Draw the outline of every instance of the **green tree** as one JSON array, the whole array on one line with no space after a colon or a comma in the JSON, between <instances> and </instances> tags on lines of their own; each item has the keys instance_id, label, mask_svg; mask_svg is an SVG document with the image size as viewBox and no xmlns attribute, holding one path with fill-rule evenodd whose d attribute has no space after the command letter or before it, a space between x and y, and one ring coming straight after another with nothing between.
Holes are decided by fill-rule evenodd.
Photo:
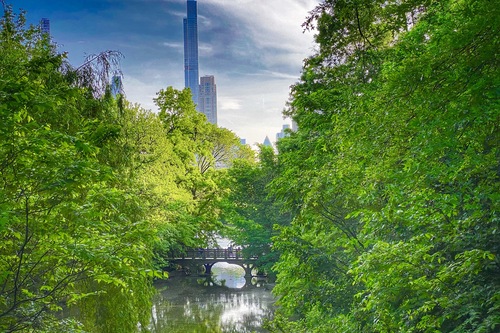
<instances>
[{"instance_id":1,"label":"green tree","mask_svg":"<svg viewBox=\"0 0 500 333\"><path fill-rule=\"evenodd\" d=\"M274 241L283 253L278 264L278 284L276 290L282 306L272 328L277 331L320 332L495 332L500 324L498 221L499 166L498 43L498 8L490 1L358 1L326 1L317 7L307 25L317 25L319 52L306 61L301 82L294 87L288 113L298 123L299 132L279 144L280 175L273 183L275 192L294 212L294 220Z\"/></svg>"},{"instance_id":2,"label":"green tree","mask_svg":"<svg viewBox=\"0 0 500 333\"><path fill-rule=\"evenodd\" d=\"M223 210L222 217L225 223L224 234L237 245L243 247L243 256L257 256L258 260L256 264L259 269L273 276L272 266L277 260L279 255L277 251L272 249L272 237L277 235L277 225L287 225L290 221L290 214L283 211L283 207L269 191L268 186L276 176L277 170L277 159L271 147L260 146L259 161L257 162L246 159L237 161L228 170L223 187L228 189L229 193L223 202Z\"/></svg>"},{"instance_id":3,"label":"green tree","mask_svg":"<svg viewBox=\"0 0 500 333\"><path fill-rule=\"evenodd\" d=\"M169 218L185 226L183 236L184 240L176 245L177 250L182 250L182 247L196 247L205 246L213 241L221 227L220 216L221 212L220 203L226 193L226 188L220 185L219 178L224 174L227 167L231 166L234 160L251 158L252 154L250 148L240 144L238 137L230 131L207 122L206 117L196 110L189 90L185 89L181 91L168 87L158 93L155 101L160 110L159 117L163 125L166 139L172 148L169 165L175 165L176 170L173 176L173 181L184 195L177 200L171 202L173 215ZM163 247L162 256L166 255L165 251L167 247Z\"/></svg>"},{"instance_id":4,"label":"green tree","mask_svg":"<svg viewBox=\"0 0 500 333\"><path fill-rule=\"evenodd\" d=\"M34 28L24 29L24 14L16 15L5 5L0 27L0 180L0 328L4 332L41 331L70 331L84 325L85 331L104 332L135 332L138 323L148 324L151 292L151 241L154 237L137 196L130 194L128 184L122 184L116 173L103 162L101 147L107 146L104 141L99 147L91 140L96 126L89 108L95 107L104 108L103 100L89 99L88 88L73 86L73 80L62 70L64 55L57 54L49 41ZM55 315L64 306L80 309L70 321L59 321ZM98 298L101 311L93 313L86 311Z\"/></svg>"}]
</instances>

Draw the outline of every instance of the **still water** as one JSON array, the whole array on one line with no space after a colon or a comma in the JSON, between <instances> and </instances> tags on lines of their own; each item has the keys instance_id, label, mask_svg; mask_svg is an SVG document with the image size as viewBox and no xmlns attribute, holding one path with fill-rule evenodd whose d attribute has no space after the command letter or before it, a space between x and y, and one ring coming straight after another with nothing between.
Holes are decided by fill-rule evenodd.
<instances>
[{"instance_id":1,"label":"still water","mask_svg":"<svg viewBox=\"0 0 500 333\"><path fill-rule=\"evenodd\" d=\"M274 298L265 282L255 278L251 280L244 277L244 269L238 266L220 263L212 267L213 276L208 278L195 276L173 276L167 281L163 281L156 285L158 292L155 297L152 311L153 319L151 330L155 333L223 333L268 332L261 327L265 320L270 319L272 315Z\"/></svg>"}]
</instances>

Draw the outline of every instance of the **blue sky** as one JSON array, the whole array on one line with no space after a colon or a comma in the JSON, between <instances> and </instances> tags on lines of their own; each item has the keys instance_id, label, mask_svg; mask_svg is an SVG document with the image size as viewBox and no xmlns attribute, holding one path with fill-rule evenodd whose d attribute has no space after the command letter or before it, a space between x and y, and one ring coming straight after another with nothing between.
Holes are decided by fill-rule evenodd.
<instances>
[{"instance_id":1,"label":"blue sky","mask_svg":"<svg viewBox=\"0 0 500 333\"><path fill-rule=\"evenodd\" d=\"M290 85L294 84L300 76L303 59L313 53L313 34L309 32L303 33L302 23L310 12L321 0L198 0L199 58L200 75L215 75L218 93L218 114L219 126L230 129L250 144L263 142L266 135L273 141L283 125L291 122L281 114L288 98ZM180 89L184 88L182 19L186 14L186 0L6 0L17 11L21 8L27 11L28 23L37 24L42 17L50 18L52 36L59 46L59 50L68 52L70 62L75 66L81 64L86 56L106 50L118 50L124 55L121 65L127 99L149 109L156 110L153 100L157 91L168 86Z\"/></svg>"}]
</instances>

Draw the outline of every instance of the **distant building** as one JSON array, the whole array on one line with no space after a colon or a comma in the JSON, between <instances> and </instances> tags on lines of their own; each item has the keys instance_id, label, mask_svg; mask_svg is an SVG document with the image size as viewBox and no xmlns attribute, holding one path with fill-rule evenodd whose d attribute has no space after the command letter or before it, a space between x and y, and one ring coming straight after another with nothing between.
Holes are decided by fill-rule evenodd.
<instances>
[{"instance_id":1,"label":"distant building","mask_svg":"<svg viewBox=\"0 0 500 333\"><path fill-rule=\"evenodd\" d=\"M242 138L240 138L240 143L243 145L247 144L246 143L246 139Z\"/></svg>"},{"instance_id":2,"label":"distant building","mask_svg":"<svg viewBox=\"0 0 500 333\"><path fill-rule=\"evenodd\" d=\"M208 121L213 124L217 124L217 94L215 81L214 76L204 76L200 78L199 95L198 107L198 111L206 115Z\"/></svg>"},{"instance_id":3,"label":"distant building","mask_svg":"<svg viewBox=\"0 0 500 333\"><path fill-rule=\"evenodd\" d=\"M124 93L122 80L122 76L120 75L114 75L111 80L111 83L110 88L112 96L115 97L119 94L123 95Z\"/></svg>"},{"instance_id":4,"label":"distant building","mask_svg":"<svg viewBox=\"0 0 500 333\"><path fill-rule=\"evenodd\" d=\"M290 125L286 124L284 125L283 126L281 132L277 133L276 136L276 140L278 141L280 139L285 137L289 135L289 133L285 130L290 129Z\"/></svg>"},{"instance_id":5,"label":"distant building","mask_svg":"<svg viewBox=\"0 0 500 333\"><path fill-rule=\"evenodd\" d=\"M46 34L50 36L50 20L47 18L42 18L40 23L40 27L42 34Z\"/></svg>"},{"instance_id":6,"label":"distant building","mask_svg":"<svg viewBox=\"0 0 500 333\"><path fill-rule=\"evenodd\" d=\"M266 136L265 141L264 139L263 145L266 146L272 147L272 144L268 136Z\"/></svg>"},{"instance_id":7,"label":"distant building","mask_svg":"<svg viewBox=\"0 0 500 333\"><path fill-rule=\"evenodd\" d=\"M294 120L292 120L292 130L293 132L297 132L298 128L298 125L296 121Z\"/></svg>"},{"instance_id":8,"label":"distant building","mask_svg":"<svg viewBox=\"0 0 500 333\"><path fill-rule=\"evenodd\" d=\"M185 88L190 88L192 94L193 102L197 104L199 99L199 80L198 57L198 38L197 15L197 2L194 0L187 0L187 17L185 17L183 21L184 37L184 61L185 83Z\"/></svg>"}]
</instances>

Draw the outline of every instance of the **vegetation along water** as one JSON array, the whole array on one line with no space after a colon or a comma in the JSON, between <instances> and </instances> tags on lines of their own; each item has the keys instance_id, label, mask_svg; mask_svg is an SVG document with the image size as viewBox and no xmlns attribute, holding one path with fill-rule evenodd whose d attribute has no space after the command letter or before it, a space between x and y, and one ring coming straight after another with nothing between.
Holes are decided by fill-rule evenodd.
<instances>
[{"instance_id":1,"label":"vegetation along water","mask_svg":"<svg viewBox=\"0 0 500 333\"><path fill-rule=\"evenodd\" d=\"M284 115L293 119L298 128L278 141L276 149L262 146L255 153L230 131L211 124L194 107L189 89L162 88L154 99L159 111L154 113L109 92L110 78L122 54L107 50L74 67L39 28L26 26L23 12L17 13L2 0L3 15L0 21L0 332L76 332L121 333L171 330L183 312L197 330L203 321L206 332L258 330L301 333L388 332L498 332L500 328L500 181L500 81L499 65L500 7L495 0L321 0L303 25L315 31L317 46L292 89ZM273 311L233 314L226 304L247 304L269 309L273 299L265 288L241 292L220 287L186 286L174 276L183 269L169 259L191 250L213 246L217 234L229 238L244 258L256 258L257 271L275 282ZM264 329L252 323L263 320Z\"/></svg>"}]
</instances>

